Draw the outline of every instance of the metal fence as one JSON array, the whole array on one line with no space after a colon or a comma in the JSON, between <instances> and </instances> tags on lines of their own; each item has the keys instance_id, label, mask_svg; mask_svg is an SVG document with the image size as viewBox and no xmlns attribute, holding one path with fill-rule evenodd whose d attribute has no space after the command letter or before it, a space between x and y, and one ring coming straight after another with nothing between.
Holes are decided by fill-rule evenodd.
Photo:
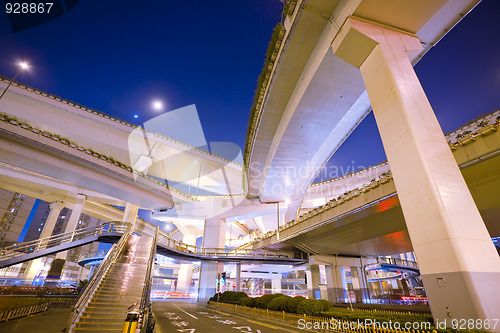
<instances>
[{"instance_id":1,"label":"metal fence","mask_svg":"<svg viewBox=\"0 0 500 333\"><path fill-rule=\"evenodd\" d=\"M47 310L51 302L44 303L33 305L24 306L16 308L5 310L0 310L0 322L5 321L16 318L30 315L36 313L43 312Z\"/></svg>"},{"instance_id":2,"label":"metal fence","mask_svg":"<svg viewBox=\"0 0 500 333\"><path fill-rule=\"evenodd\" d=\"M300 314L288 313L284 311L275 311L267 309L254 308L233 304L209 302L209 305L226 310L233 313L249 315L256 319L260 318L266 320L270 320L300 329L310 330L316 332L329 332L358 333L437 333L437 330L407 329L402 327L396 328L386 328L386 325L380 322L374 323L369 327L362 322L356 321L338 320L334 318L326 318L313 316L309 316L305 314ZM364 311L393 314L400 314L402 312L373 310L362 310ZM418 313L414 316L420 316Z\"/></svg>"}]
</instances>

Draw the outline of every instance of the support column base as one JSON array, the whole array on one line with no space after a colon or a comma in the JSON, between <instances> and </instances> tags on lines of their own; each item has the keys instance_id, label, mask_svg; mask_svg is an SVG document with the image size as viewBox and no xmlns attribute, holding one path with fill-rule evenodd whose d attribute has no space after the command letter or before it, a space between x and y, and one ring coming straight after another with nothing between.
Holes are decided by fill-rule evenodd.
<instances>
[{"instance_id":1,"label":"support column base","mask_svg":"<svg viewBox=\"0 0 500 333\"><path fill-rule=\"evenodd\" d=\"M320 288L314 288L310 291L311 293L311 298L316 299L321 299L321 292ZM308 292L309 294L309 291Z\"/></svg>"},{"instance_id":2,"label":"support column base","mask_svg":"<svg viewBox=\"0 0 500 333\"><path fill-rule=\"evenodd\" d=\"M365 303L363 302L367 297L368 294L369 296L369 289L365 288L361 288L363 289L355 289L354 291L356 298L356 303Z\"/></svg>"},{"instance_id":3,"label":"support column base","mask_svg":"<svg viewBox=\"0 0 500 333\"><path fill-rule=\"evenodd\" d=\"M215 295L216 291L217 278L218 268L217 263L213 262L207 262L201 264L201 268L199 282L198 298L198 302L206 302L211 297Z\"/></svg>"},{"instance_id":4,"label":"support column base","mask_svg":"<svg viewBox=\"0 0 500 333\"><path fill-rule=\"evenodd\" d=\"M421 275L422 277L427 294L432 296L432 302L430 302L430 306L435 322L446 322L446 327L451 327L453 319L459 320L478 319L490 319L490 325L492 319L498 318L498 309L500 309L500 290L498 286L500 283L500 273L494 272L450 272L448 273L442 273ZM500 327L498 327L491 332L500 332ZM483 328L475 328L479 330L486 330Z\"/></svg>"},{"instance_id":5,"label":"support column base","mask_svg":"<svg viewBox=\"0 0 500 333\"><path fill-rule=\"evenodd\" d=\"M346 298L347 291L345 289L341 288L327 288L327 290L328 300L332 303L344 303Z\"/></svg>"}]
</instances>

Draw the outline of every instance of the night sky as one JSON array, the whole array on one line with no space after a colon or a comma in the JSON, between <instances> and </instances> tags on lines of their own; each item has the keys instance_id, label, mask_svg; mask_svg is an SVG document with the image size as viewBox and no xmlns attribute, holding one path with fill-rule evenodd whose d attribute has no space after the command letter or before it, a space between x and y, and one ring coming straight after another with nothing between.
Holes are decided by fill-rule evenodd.
<instances>
[{"instance_id":1,"label":"night sky","mask_svg":"<svg viewBox=\"0 0 500 333\"><path fill-rule=\"evenodd\" d=\"M151 109L151 101L157 98L163 100L168 111L192 104L196 105L207 141L223 141L237 143L243 149L250 108L272 30L281 18L282 3L278 0L188 1L153 0L137 1L104 1L83 0L71 10L55 20L14 34L4 11L0 12L0 74L11 78L16 73L16 61L23 58L33 66L30 72L20 74L17 80L23 83L139 125L160 113ZM451 131L484 113L488 113L500 107L500 27L498 23L500 0L484 0L480 5L431 50L415 68L445 133ZM364 167L384 161L385 157L373 116L370 114L339 150L329 164L340 166L339 173L352 171L353 166Z\"/></svg>"}]
</instances>

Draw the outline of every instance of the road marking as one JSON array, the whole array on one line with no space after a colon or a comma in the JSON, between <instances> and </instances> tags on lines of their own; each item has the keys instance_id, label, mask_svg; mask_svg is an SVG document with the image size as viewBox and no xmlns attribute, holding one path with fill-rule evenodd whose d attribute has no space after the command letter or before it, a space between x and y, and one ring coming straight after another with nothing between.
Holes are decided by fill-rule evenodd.
<instances>
[{"instance_id":1,"label":"road marking","mask_svg":"<svg viewBox=\"0 0 500 333\"><path fill-rule=\"evenodd\" d=\"M252 321L243 316L236 314L232 314L226 313L209 308L203 307L204 308L205 308L210 311L216 312L221 314L238 318L252 322L254 321ZM273 327L267 326L273 329L278 329L284 331L294 333L298 332L295 330L291 330L287 328L283 327L280 326L279 328L275 327ZM258 322L254 322L257 324L261 325L266 326ZM201 307L203 306L200 305L196 305ZM257 332L260 332L260 330L257 330Z\"/></svg>"},{"instance_id":2,"label":"road marking","mask_svg":"<svg viewBox=\"0 0 500 333\"><path fill-rule=\"evenodd\" d=\"M279 329L276 327L268 325L258 322L247 319L245 319L249 322L263 326L273 329Z\"/></svg>"},{"instance_id":3,"label":"road marking","mask_svg":"<svg viewBox=\"0 0 500 333\"><path fill-rule=\"evenodd\" d=\"M223 315L231 316L233 314L230 314L219 311L211 309L212 311Z\"/></svg>"},{"instance_id":4,"label":"road marking","mask_svg":"<svg viewBox=\"0 0 500 333\"><path fill-rule=\"evenodd\" d=\"M154 330L158 333L163 333L159 326L160 325L155 325L155 329ZM155 321L155 323L158 323L159 322L153 310L153 317Z\"/></svg>"},{"instance_id":5,"label":"road marking","mask_svg":"<svg viewBox=\"0 0 500 333\"><path fill-rule=\"evenodd\" d=\"M187 312L179 307L174 303L172 303L173 305L183 312L192 317L195 319L199 319L197 317Z\"/></svg>"}]
</instances>

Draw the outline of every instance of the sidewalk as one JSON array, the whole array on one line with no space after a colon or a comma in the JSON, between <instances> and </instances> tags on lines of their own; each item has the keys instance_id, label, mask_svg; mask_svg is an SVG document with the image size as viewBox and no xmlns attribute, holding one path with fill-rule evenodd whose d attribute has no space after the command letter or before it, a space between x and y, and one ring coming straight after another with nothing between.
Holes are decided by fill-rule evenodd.
<instances>
[{"instance_id":1,"label":"sidewalk","mask_svg":"<svg viewBox=\"0 0 500 333\"><path fill-rule=\"evenodd\" d=\"M46 333L60 333L67 325L71 311L71 307L63 308L51 307L47 311L27 317L23 317L0 323L0 332L5 333L33 333L37 332Z\"/></svg>"}]
</instances>

